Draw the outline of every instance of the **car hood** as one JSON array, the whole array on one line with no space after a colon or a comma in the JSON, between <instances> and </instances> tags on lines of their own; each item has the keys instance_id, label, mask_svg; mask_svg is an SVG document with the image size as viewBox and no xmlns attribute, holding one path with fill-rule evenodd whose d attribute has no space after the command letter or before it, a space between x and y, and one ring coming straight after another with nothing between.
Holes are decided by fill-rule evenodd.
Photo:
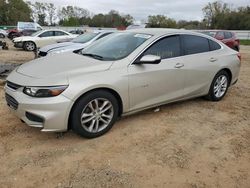
<instances>
[{"instance_id":1,"label":"car hood","mask_svg":"<svg viewBox=\"0 0 250 188\"><path fill-rule=\"evenodd\" d=\"M112 64L112 62L110 61L102 61L70 52L67 53L59 54L52 55L48 57L40 58L24 64L19 67L16 71L21 74L24 75L35 78L46 78L52 77L50 78L62 76L69 78L72 75L82 74L84 73L88 74L89 73L108 70Z\"/></svg>"},{"instance_id":2,"label":"car hood","mask_svg":"<svg viewBox=\"0 0 250 188\"><path fill-rule=\"evenodd\" d=\"M38 37L25 36L21 36L23 37L18 37L13 39L13 42L17 42L28 41L35 41L33 40L37 38Z\"/></svg>"},{"instance_id":3,"label":"car hood","mask_svg":"<svg viewBox=\"0 0 250 188\"><path fill-rule=\"evenodd\" d=\"M40 48L40 51L45 52L52 51L50 50L55 50L59 48L62 48L76 44L77 43L69 42L62 42L64 43L59 43L48 45L44 47Z\"/></svg>"},{"instance_id":4,"label":"car hood","mask_svg":"<svg viewBox=\"0 0 250 188\"><path fill-rule=\"evenodd\" d=\"M67 52L69 51L74 52L72 51L77 50L85 48L88 44L89 43L79 43L67 42L67 44L66 45L62 45L57 47L50 48L49 51L47 48L47 51L43 49L39 50L41 51L49 53L58 52L58 51Z\"/></svg>"}]
</instances>

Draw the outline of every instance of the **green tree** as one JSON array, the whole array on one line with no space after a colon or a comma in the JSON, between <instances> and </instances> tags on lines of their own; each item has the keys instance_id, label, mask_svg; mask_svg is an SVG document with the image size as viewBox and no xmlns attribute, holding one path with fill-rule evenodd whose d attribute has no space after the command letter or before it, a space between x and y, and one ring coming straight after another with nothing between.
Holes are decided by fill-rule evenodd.
<instances>
[{"instance_id":1,"label":"green tree","mask_svg":"<svg viewBox=\"0 0 250 188\"><path fill-rule=\"evenodd\" d=\"M47 3L39 2L35 2L33 5L32 3L28 1L27 3L28 3L32 11L32 19L36 22L43 26L48 25L46 21L47 13L47 7L48 7Z\"/></svg>"},{"instance_id":2,"label":"green tree","mask_svg":"<svg viewBox=\"0 0 250 188\"><path fill-rule=\"evenodd\" d=\"M208 25L207 26L212 29L217 29L221 28L222 24L223 24L223 20L225 16L226 15L230 13L230 9L228 4L221 1L216 1L212 3L209 3L202 9L204 14L204 17Z\"/></svg>"},{"instance_id":3,"label":"green tree","mask_svg":"<svg viewBox=\"0 0 250 188\"><path fill-rule=\"evenodd\" d=\"M31 21L31 11L27 3L26 3L22 0L7 0L9 1L4 0L0 0L0 24L5 25L16 25L18 21Z\"/></svg>"},{"instance_id":4,"label":"green tree","mask_svg":"<svg viewBox=\"0 0 250 188\"><path fill-rule=\"evenodd\" d=\"M177 26L176 21L163 15L152 15L154 16L149 16L148 19L148 25L147 25L148 27L157 28L176 28Z\"/></svg>"}]
</instances>

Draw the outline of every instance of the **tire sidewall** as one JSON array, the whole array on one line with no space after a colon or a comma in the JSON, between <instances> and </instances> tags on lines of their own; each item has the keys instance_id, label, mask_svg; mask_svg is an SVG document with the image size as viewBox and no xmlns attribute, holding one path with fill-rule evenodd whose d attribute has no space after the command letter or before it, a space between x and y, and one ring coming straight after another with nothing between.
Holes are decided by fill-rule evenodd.
<instances>
[{"instance_id":1,"label":"tire sidewall","mask_svg":"<svg viewBox=\"0 0 250 188\"><path fill-rule=\"evenodd\" d=\"M219 101L223 99L227 92L230 85L230 81L228 73L226 71L222 70L223 71L218 72L215 76L210 87L209 94L209 98L214 101ZM227 87L225 93L220 97L216 97L214 93L214 85L216 81L218 78L219 77L223 75L226 76L227 80Z\"/></svg>"},{"instance_id":2,"label":"tire sidewall","mask_svg":"<svg viewBox=\"0 0 250 188\"><path fill-rule=\"evenodd\" d=\"M112 94L108 92L103 90L98 90L100 91L94 91L83 96L79 99L73 107L73 108L70 115L70 124L73 130L74 131L78 134L86 138L95 138L100 136L104 134L110 130L117 119L118 115L118 108L119 108L117 100ZM113 117L111 121L107 127L103 130L97 133L91 133L86 130L82 127L80 119L81 119L81 114L83 110L89 102L97 98L103 98L108 100L112 103L114 111Z\"/></svg>"},{"instance_id":3,"label":"tire sidewall","mask_svg":"<svg viewBox=\"0 0 250 188\"><path fill-rule=\"evenodd\" d=\"M27 52L28 51L34 51L36 48L36 46L34 42L30 41L26 42L25 41L24 48ZM32 50L28 50L26 46L26 45L30 43L33 43L34 47L34 49Z\"/></svg>"}]
</instances>

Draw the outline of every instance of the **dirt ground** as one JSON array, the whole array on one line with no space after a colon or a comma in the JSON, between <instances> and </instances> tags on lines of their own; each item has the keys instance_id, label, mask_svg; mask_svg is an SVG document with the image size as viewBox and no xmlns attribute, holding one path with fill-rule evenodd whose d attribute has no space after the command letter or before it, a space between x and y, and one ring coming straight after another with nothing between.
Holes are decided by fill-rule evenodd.
<instances>
[{"instance_id":1,"label":"dirt ground","mask_svg":"<svg viewBox=\"0 0 250 188\"><path fill-rule=\"evenodd\" d=\"M207 188L248 188L250 184L250 47L243 46L241 51L243 58L239 82L230 89L226 97L220 102L210 102L200 98L183 102L162 106L159 112L148 110L135 115L124 118L118 121L109 133L99 138L90 140L84 139L70 131L62 136L52 133L41 133L39 129L28 127L10 112L5 103L3 87L0 88L0 187L73 187L79 188L84 187L88 188L111 187L117 188L122 187L146 187ZM0 60L7 62L22 62L33 58L33 54L17 50L0 51Z\"/></svg>"}]
</instances>

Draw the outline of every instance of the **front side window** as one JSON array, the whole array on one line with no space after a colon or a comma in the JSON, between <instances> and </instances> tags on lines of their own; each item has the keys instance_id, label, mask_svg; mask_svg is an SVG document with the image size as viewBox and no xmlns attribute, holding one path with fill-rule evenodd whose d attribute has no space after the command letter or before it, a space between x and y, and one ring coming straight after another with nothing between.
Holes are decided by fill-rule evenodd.
<instances>
[{"instance_id":1,"label":"front side window","mask_svg":"<svg viewBox=\"0 0 250 188\"><path fill-rule=\"evenodd\" d=\"M183 44L184 54L184 55L188 55L200 53L206 52L210 51L208 39L203 37L192 35L182 35Z\"/></svg>"},{"instance_id":2,"label":"front side window","mask_svg":"<svg viewBox=\"0 0 250 188\"><path fill-rule=\"evenodd\" d=\"M155 43L142 54L145 55L153 55L160 56L162 60L163 59L171 58L180 56L181 54L180 42L180 38L177 34L176 36L173 36L167 37L158 41Z\"/></svg>"},{"instance_id":3,"label":"front side window","mask_svg":"<svg viewBox=\"0 0 250 188\"><path fill-rule=\"evenodd\" d=\"M114 33L97 41L92 45L82 50L82 55L88 56L101 60L109 60L109 61L122 59L126 57L131 53L138 47L141 45L153 35L145 34L144 34L125 32L121 32L119 33Z\"/></svg>"},{"instance_id":4,"label":"front side window","mask_svg":"<svg viewBox=\"0 0 250 188\"><path fill-rule=\"evenodd\" d=\"M43 38L44 37L49 37L54 36L54 35L53 31L47 31L43 33L38 36Z\"/></svg>"}]
</instances>

